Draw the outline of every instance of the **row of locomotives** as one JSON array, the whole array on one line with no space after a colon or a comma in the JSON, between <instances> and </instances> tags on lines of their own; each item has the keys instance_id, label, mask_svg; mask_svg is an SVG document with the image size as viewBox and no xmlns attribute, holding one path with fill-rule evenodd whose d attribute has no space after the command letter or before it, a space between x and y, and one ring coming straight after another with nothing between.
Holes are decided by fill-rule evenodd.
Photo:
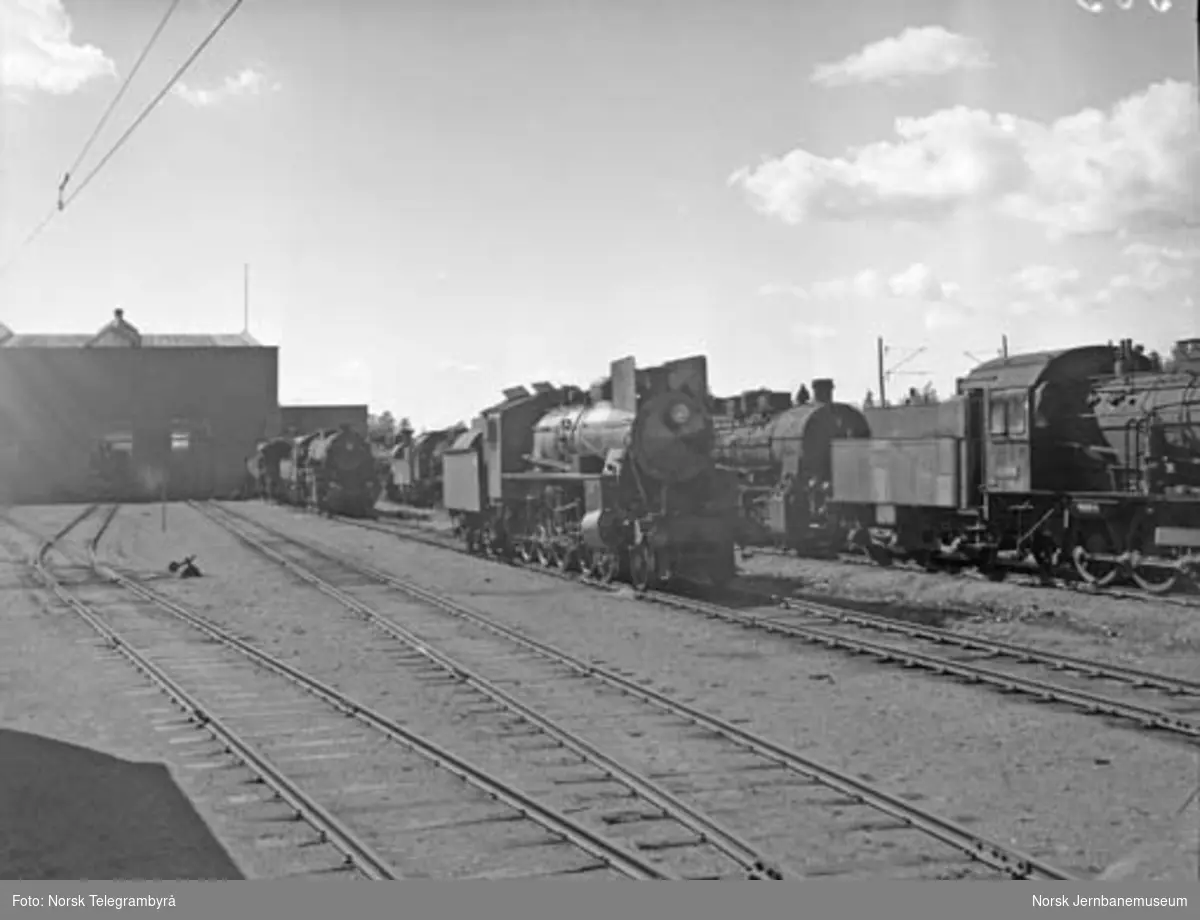
<instances>
[{"instance_id":1,"label":"row of locomotives","mask_svg":"<svg viewBox=\"0 0 1200 920\"><path fill-rule=\"evenodd\" d=\"M1128 341L1000 358L979 366L959 382L956 396L942 403L865 410L872 437L834 443L831 509L849 530L849 542L883 564L903 557L933 568L975 567L996 581L1014 567L1029 567L1048 578L1066 568L1099 588L1130 581L1149 593L1166 593L1195 577L1200 557L1200 339L1179 342L1167 363Z\"/></svg>"},{"instance_id":2,"label":"row of locomotives","mask_svg":"<svg viewBox=\"0 0 1200 920\"><path fill-rule=\"evenodd\" d=\"M369 442L349 425L343 425L338 428L320 430L295 441L292 459L294 480L293 493L295 502L323 513L360 517L372 517L378 494L378 480L374 455Z\"/></svg>"},{"instance_id":3,"label":"row of locomotives","mask_svg":"<svg viewBox=\"0 0 1200 920\"><path fill-rule=\"evenodd\" d=\"M420 508L432 508L441 504L443 497L443 478L442 457L446 450L453 445L457 438L467 430L465 425L461 425L425 432L414 436L409 431L392 452L389 497L394 502Z\"/></svg>"},{"instance_id":4,"label":"row of locomotives","mask_svg":"<svg viewBox=\"0 0 1200 920\"><path fill-rule=\"evenodd\" d=\"M506 390L504 402L485 410L443 455L444 503L470 550L569 570L578 569L603 582L626 579L640 590L666 586L676 578L722 585L735 576L734 538L737 519L736 476L715 464L713 417L708 407L707 360L699 355L640 370L630 357L611 364L611 376L584 390L541 383Z\"/></svg>"},{"instance_id":5,"label":"row of locomotives","mask_svg":"<svg viewBox=\"0 0 1200 920\"><path fill-rule=\"evenodd\" d=\"M812 391L803 385L794 398L790 392L761 389L713 402L717 414L715 458L720 465L736 472L740 509L737 542L743 548L769 546L811 556L835 555L846 547L846 529L840 517L830 513L833 443L838 440L868 438L871 432L868 423L859 408L834 400L834 380L821 378L812 381Z\"/></svg>"}]
</instances>

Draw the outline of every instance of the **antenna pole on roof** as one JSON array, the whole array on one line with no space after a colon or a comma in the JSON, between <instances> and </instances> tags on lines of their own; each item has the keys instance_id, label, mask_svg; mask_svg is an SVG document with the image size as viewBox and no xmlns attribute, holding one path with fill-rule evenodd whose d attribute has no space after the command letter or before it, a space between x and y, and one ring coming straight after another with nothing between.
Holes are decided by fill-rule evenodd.
<instances>
[{"instance_id":1,"label":"antenna pole on roof","mask_svg":"<svg viewBox=\"0 0 1200 920\"><path fill-rule=\"evenodd\" d=\"M243 276L243 314L244 318L243 333L249 334L249 264L245 262Z\"/></svg>"}]
</instances>

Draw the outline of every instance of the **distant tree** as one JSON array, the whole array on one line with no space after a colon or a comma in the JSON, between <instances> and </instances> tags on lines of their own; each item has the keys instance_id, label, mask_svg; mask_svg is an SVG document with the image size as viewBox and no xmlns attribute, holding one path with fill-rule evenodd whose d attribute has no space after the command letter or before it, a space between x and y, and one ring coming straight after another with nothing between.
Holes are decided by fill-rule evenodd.
<instances>
[{"instance_id":1,"label":"distant tree","mask_svg":"<svg viewBox=\"0 0 1200 920\"><path fill-rule=\"evenodd\" d=\"M371 442L386 446L390 446L394 442L396 427L395 418L390 411L386 410L382 413L377 415L373 414L368 414L368 437Z\"/></svg>"},{"instance_id":2,"label":"distant tree","mask_svg":"<svg viewBox=\"0 0 1200 920\"><path fill-rule=\"evenodd\" d=\"M926 404L935 404L940 401L936 390L933 386L931 382L927 382L924 386L921 392L921 400Z\"/></svg>"}]
</instances>

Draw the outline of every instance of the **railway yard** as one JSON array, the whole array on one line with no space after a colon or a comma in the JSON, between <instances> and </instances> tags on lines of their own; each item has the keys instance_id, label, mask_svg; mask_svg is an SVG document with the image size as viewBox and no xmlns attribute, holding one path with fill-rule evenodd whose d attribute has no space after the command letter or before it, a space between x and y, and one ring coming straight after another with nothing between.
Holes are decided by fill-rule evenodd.
<instances>
[{"instance_id":1,"label":"railway yard","mask_svg":"<svg viewBox=\"0 0 1200 920\"><path fill-rule=\"evenodd\" d=\"M741 577L717 599L604 586L462 553L438 522L333 518L256 502L9 507L0 521L7 640L0 646L0 714L4 728L86 746L129 761L164 764L198 817L172 827L158 865L135 853L123 861L111 824L106 864L67 864L59 825L41 820L10 827L0 855L5 877L271 877L336 873L368 877L759 878L1190 878L1195 872L1200 721L1199 626L1194 598L1130 598L761 555L741 560ZM131 782L114 813L132 816L143 793ZM201 577L177 578L167 566L194 554Z\"/></svg>"}]
</instances>

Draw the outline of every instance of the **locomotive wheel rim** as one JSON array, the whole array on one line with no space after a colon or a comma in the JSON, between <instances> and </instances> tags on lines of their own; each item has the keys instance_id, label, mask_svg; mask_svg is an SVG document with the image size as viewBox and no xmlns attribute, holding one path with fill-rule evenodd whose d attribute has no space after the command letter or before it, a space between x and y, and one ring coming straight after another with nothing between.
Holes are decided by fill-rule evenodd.
<instances>
[{"instance_id":1,"label":"locomotive wheel rim","mask_svg":"<svg viewBox=\"0 0 1200 920\"><path fill-rule=\"evenodd\" d=\"M548 534L544 525L538 525L535 529L531 542L534 559L536 563L542 566L549 566L551 562L550 549L548 545Z\"/></svg>"},{"instance_id":2,"label":"locomotive wheel rim","mask_svg":"<svg viewBox=\"0 0 1200 920\"><path fill-rule=\"evenodd\" d=\"M1154 567L1138 566L1131 571L1132 578L1138 587L1150 594L1163 595L1167 594L1174 590L1181 577L1181 573L1175 570Z\"/></svg>"},{"instance_id":3,"label":"locomotive wheel rim","mask_svg":"<svg viewBox=\"0 0 1200 920\"><path fill-rule=\"evenodd\" d=\"M1120 572L1119 567L1113 563L1103 562L1093 562L1088 556L1088 549L1083 546L1076 546L1072 554L1072 558L1077 572L1086 583L1099 587L1106 587L1115 582ZM1086 541L1090 546L1097 537L1094 535ZM1099 574L1093 569L1108 566L1107 570L1100 568Z\"/></svg>"},{"instance_id":4,"label":"locomotive wheel rim","mask_svg":"<svg viewBox=\"0 0 1200 920\"><path fill-rule=\"evenodd\" d=\"M570 572L576 569L579 559L579 555L577 550L574 546L568 545L556 547L556 561L560 570L566 572Z\"/></svg>"},{"instance_id":5,"label":"locomotive wheel rim","mask_svg":"<svg viewBox=\"0 0 1200 920\"><path fill-rule=\"evenodd\" d=\"M1177 570L1145 565L1135 565L1130 572L1131 578L1138 587L1150 594L1163 595L1170 593L1179 583L1182 573ZM1129 543L1130 549L1143 553L1147 551L1147 541L1152 545L1148 548L1153 549L1153 539L1147 540L1146 527L1151 524L1148 518L1138 518L1131 528Z\"/></svg>"},{"instance_id":6,"label":"locomotive wheel rim","mask_svg":"<svg viewBox=\"0 0 1200 920\"><path fill-rule=\"evenodd\" d=\"M631 549L629 565L630 581L634 588L641 591L648 590L653 583L656 565L652 552L646 544L639 544Z\"/></svg>"},{"instance_id":7,"label":"locomotive wheel rim","mask_svg":"<svg viewBox=\"0 0 1200 920\"><path fill-rule=\"evenodd\" d=\"M593 568L594 577L599 581L606 584L612 582L617 574L618 564L616 555L611 552L604 551L596 553Z\"/></svg>"}]
</instances>

